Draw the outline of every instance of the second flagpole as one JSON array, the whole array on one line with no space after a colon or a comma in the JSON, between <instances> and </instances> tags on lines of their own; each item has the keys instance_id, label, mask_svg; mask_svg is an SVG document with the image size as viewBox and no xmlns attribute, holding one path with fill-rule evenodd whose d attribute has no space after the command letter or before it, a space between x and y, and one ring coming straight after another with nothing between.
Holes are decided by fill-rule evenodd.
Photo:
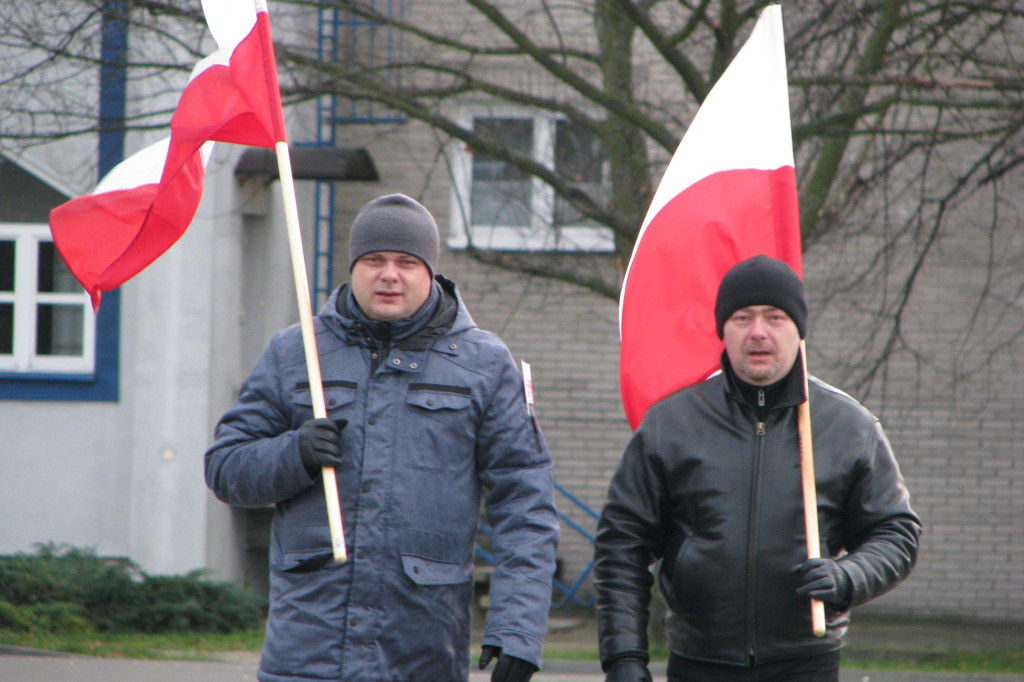
<instances>
[{"instance_id":1,"label":"second flagpole","mask_svg":"<svg viewBox=\"0 0 1024 682\"><path fill-rule=\"evenodd\" d=\"M808 558L816 558L820 556L819 530L817 512L816 489L810 413L809 390L805 342L801 340L800 351L802 367L805 399L798 407L798 429L804 508L807 554ZM821 600L812 599L810 603L812 620L812 631L815 636L822 637L826 631L824 604Z\"/></svg>"},{"instance_id":2,"label":"second flagpole","mask_svg":"<svg viewBox=\"0 0 1024 682\"><path fill-rule=\"evenodd\" d=\"M300 323L305 353L314 418L323 418L327 416L308 285L290 155L287 143L280 141L275 144L290 252L299 312ZM322 475L333 554L336 562L341 563L347 561L347 556L336 477L334 468L323 467Z\"/></svg>"}]
</instances>

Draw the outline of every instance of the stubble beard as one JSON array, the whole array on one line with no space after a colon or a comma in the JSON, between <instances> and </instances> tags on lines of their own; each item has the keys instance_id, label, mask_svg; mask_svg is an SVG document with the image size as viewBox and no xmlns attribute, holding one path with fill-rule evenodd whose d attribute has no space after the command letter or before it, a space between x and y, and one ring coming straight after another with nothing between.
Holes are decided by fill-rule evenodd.
<instances>
[{"instance_id":1,"label":"stubble beard","mask_svg":"<svg viewBox=\"0 0 1024 682\"><path fill-rule=\"evenodd\" d=\"M757 385L766 385L773 382L779 374L780 364L777 362L767 367L754 369L746 363L741 363L737 369L742 377L750 383Z\"/></svg>"}]
</instances>

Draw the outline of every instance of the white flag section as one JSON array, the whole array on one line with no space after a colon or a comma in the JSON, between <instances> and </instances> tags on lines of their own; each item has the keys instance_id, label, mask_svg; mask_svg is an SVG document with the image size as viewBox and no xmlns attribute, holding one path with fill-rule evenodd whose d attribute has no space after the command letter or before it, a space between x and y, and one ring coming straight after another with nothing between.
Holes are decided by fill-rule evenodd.
<instances>
[{"instance_id":1,"label":"white flag section","mask_svg":"<svg viewBox=\"0 0 1024 682\"><path fill-rule=\"evenodd\" d=\"M735 57L702 104L668 166L647 213L642 231L669 201L696 181L721 171L736 169L775 170L783 166L795 167L793 152L781 5L774 5L763 10L748 41Z\"/></svg>"},{"instance_id":2,"label":"white flag section","mask_svg":"<svg viewBox=\"0 0 1024 682\"><path fill-rule=\"evenodd\" d=\"M205 163L215 141L273 148L286 138L268 17L262 0L262 9L251 0L206 0L209 26L220 48L195 66L170 122L170 137L132 155L103 178L93 193L66 202L51 212L50 225L56 246L72 273L90 294L95 309L99 308L102 291L116 288L148 266L174 244L187 229L199 205L203 189Z\"/></svg>"},{"instance_id":3,"label":"white flag section","mask_svg":"<svg viewBox=\"0 0 1024 682\"><path fill-rule=\"evenodd\" d=\"M802 270L798 212L781 7L775 4L763 10L749 38L705 99L669 164L642 225L623 284L620 300L620 376L623 405L631 425L636 429L649 406L674 391L706 378L717 369L722 345L716 334L713 309L718 284L725 272L737 262L760 253L787 261L799 274Z\"/></svg>"}]
</instances>

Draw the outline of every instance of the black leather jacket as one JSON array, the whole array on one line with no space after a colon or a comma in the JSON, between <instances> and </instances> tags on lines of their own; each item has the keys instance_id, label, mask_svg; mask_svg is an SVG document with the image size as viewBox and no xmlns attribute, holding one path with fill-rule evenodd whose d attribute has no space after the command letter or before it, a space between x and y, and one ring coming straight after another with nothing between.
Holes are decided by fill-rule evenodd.
<instances>
[{"instance_id":1,"label":"black leather jacket","mask_svg":"<svg viewBox=\"0 0 1024 682\"><path fill-rule=\"evenodd\" d=\"M624 656L648 659L647 625L653 561L663 559L657 580L668 605L666 628L671 651L686 658L744 666L838 649L847 627L849 609L890 590L910 573L916 558L921 522L909 505L909 495L888 442L877 419L850 396L812 377L809 383L821 554L838 559L853 583L850 602L841 609L828 609L828 631L822 639L812 635L809 601L795 593L798 582L791 570L806 558L796 414L803 395L801 370L791 372L772 408L759 410L737 383L723 358L727 371L667 397L651 407L630 442L612 482L596 535L595 575L602 666Z\"/></svg>"}]
</instances>

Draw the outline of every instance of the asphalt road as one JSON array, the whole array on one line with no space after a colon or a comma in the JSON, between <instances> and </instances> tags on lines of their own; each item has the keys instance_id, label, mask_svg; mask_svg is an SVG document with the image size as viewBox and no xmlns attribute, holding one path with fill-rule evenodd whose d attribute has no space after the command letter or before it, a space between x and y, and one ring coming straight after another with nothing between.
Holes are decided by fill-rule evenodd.
<instances>
[{"instance_id":1,"label":"asphalt road","mask_svg":"<svg viewBox=\"0 0 1024 682\"><path fill-rule=\"evenodd\" d=\"M0 682L253 682L256 678L257 657L249 654L233 662L195 662L122 659L104 659L81 656L57 655L0 647ZM975 674L971 675L851 670L842 671L841 682L1024 682L1024 678L1018 676ZM543 671L534 676L534 682L599 682L603 680L598 664L592 661L547 661ZM489 682L489 671L470 673L470 682ZM664 664L652 666L656 682L664 682Z\"/></svg>"}]
</instances>

